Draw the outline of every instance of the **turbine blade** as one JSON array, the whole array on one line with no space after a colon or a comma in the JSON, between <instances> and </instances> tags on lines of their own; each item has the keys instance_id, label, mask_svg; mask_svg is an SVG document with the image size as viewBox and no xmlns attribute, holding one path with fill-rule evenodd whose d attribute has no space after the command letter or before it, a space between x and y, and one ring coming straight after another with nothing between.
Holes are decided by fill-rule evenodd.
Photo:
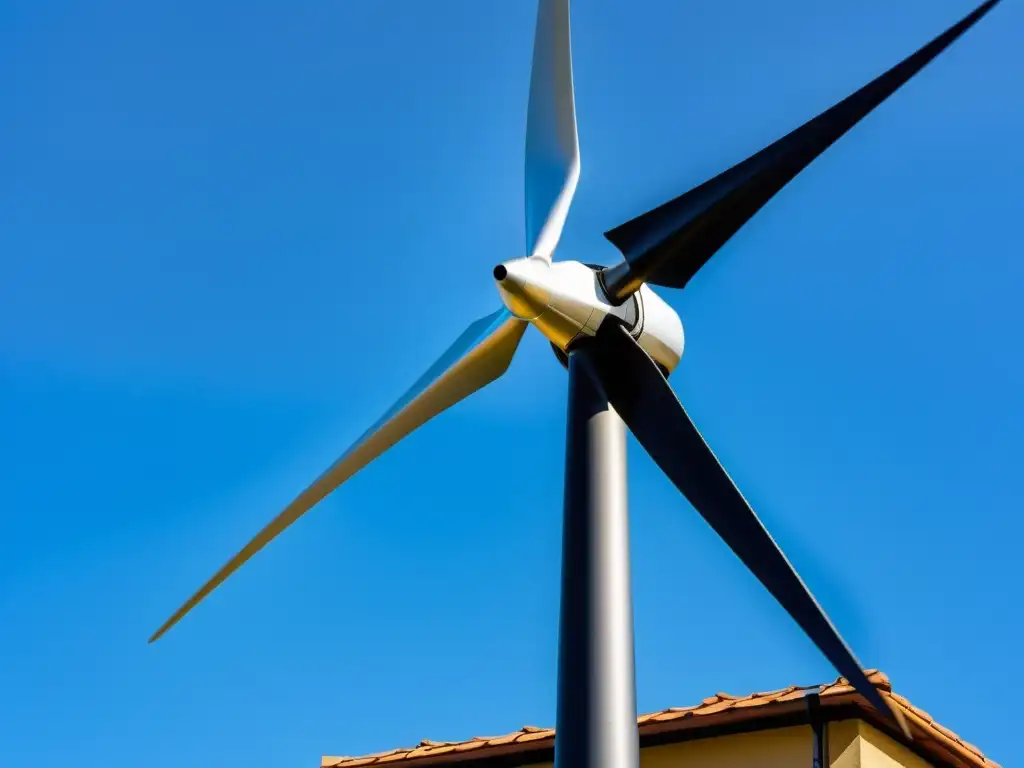
<instances>
[{"instance_id":1,"label":"turbine blade","mask_svg":"<svg viewBox=\"0 0 1024 768\"><path fill-rule=\"evenodd\" d=\"M611 267L605 275L605 282L617 300L624 299L644 282L681 289L703 265L754 215L795 176L985 15L1000 0L988 0L918 51L836 105L747 159L678 197L606 233L606 237L624 254L627 263Z\"/></svg>"},{"instance_id":2,"label":"turbine blade","mask_svg":"<svg viewBox=\"0 0 1024 768\"><path fill-rule=\"evenodd\" d=\"M527 324L502 309L473 323L411 388L325 472L305 490L231 559L154 633L149 642L157 640L203 599L257 552L341 484L403 438L432 418L498 378L507 370Z\"/></svg>"},{"instance_id":3,"label":"turbine blade","mask_svg":"<svg viewBox=\"0 0 1024 768\"><path fill-rule=\"evenodd\" d=\"M550 261L561 235L579 177L580 163L574 101L570 40L569 0L539 0L530 88L526 142L525 183L525 200L527 251L529 255Z\"/></svg>"},{"instance_id":4,"label":"turbine blade","mask_svg":"<svg viewBox=\"0 0 1024 768\"><path fill-rule=\"evenodd\" d=\"M593 343L579 348L588 370L604 390L607 398L643 447L698 512L771 593L849 683L883 715L894 718L908 736L905 724L868 680L858 661L708 446L654 362L619 323L604 322Z\"/></svg>"}]
</instances>

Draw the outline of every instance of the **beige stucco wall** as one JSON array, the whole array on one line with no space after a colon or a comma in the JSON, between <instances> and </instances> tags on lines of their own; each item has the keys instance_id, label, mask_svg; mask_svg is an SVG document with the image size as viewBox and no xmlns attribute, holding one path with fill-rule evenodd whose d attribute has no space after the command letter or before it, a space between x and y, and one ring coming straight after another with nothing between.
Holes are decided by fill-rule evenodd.
<instances>
[{"instance_id":1,"label":"beige stucco wall","mask_svg":"<svg viewBox=\"0 0 1024 768\"><path fill-rule=\"evenodd\" d=\"M930 764L908 750L868 724L861 721L853 720L829 724L829 768L931 768Z\"/></svg>"},{"instance_id":2,"label":"beige stucco wall","mask_svg":"<svg viewBox=\"0 0 1024 768\"><path fill-rule=\"evenodd\" d=\"M813 746L811 728L804 726L697 740L641 749L640 758L641 768L810 768ZM552 768L550 763L536 768Z\"/></svg>"},{"instance_id":3,"label":"beige stucco wall","mask_svg":"<svg viewBox=\"0 0 1024 768\"><path fill-rule=\"evenodd\" d=\"M677 744L641 749L641 768L707 768L712 765L733 768L810 768L813 752L813 741L810 726L787 728L684 742Z\"/></svg>"}]
</instances>

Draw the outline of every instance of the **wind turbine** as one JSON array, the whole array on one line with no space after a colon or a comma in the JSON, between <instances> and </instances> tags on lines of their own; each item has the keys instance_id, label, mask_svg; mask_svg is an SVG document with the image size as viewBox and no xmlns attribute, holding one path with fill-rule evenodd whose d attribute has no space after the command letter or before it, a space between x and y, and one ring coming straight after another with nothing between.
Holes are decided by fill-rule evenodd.
<instances>
[{"instance_id":1,"label":"wind turbine","mask_svg":"<svg viewBox=\"0 0 1024 768\"><path fill-rule=\"evenodd\" d=\"M625 443L626 426L673 483L860 694L910 736L906 726L868 681L862 667L703 439L666 380L681 360L685 338L679 316L650 286L682 288L723 244L804 168L986 14L1000 0L989 0L916 52L839 103L752 156L676 198L605 233L625 259L605 269L577 261L553 260L580 174L570 46L569 0L539 0L528 108L525 175L526 256L499 264L492 271L504 307L470 325L434 365L352 446L198 590L149 640L153 643L252 556L346 480L428 420L500 377L507 370L526 328L532 323L548 340L569 372L556 753L557 766L638 766L632 611L629 573Z\"/></svg>"}]
</instances>

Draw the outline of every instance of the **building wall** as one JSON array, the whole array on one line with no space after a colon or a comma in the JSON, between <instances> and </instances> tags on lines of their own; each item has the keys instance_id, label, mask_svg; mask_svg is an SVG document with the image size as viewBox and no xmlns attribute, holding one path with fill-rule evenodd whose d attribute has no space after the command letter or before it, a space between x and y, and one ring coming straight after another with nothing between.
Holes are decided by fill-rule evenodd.
<instances>
[{"instance_id":1,"label":"building wall","mask_svg":"<svg viewBox=\"0 0 1024 768\"><path fill-rule=\"evenodd\" d=\"M642 749L640 758L641 768L708 768L714 766L733 768L810 768L813 755L813 740L811 727L803 726L704 739Z\"/></svg>"},{"instance_id":2,"label":"building wall","mask_svg":"<svg viewBox=\"0 0 1024 768\"><path fill-rule=\"evenodd\" d=\"M829 723L829 768L931 768L930 764L870 725L858 720Z\"/></svg>"},{"instance_id":3,"label":"building wall","mask_svg":"<svg viewBox=\"0 0 1024 768\"><path fill-rule=\"evenodd\" d=\"M696 740L640 749L640 768L811 768L813 745L812 732L809 726L803 726ZM553 768L550 763L535 768Z\"/></svg>"}]
</instances>

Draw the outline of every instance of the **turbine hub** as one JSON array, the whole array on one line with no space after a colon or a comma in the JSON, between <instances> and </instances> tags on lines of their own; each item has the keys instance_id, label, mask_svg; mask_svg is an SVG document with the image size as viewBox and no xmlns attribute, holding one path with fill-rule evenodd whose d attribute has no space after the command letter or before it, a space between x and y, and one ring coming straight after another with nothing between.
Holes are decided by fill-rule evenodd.
<instances>
[{"instance_id":1,"label":"turbine hub","mask_svg":"<svg viewBox=\"0 0 1024 768\"><path fill-rule=\"evenodd\" d=\"M593 337L604 322L618 322L625 326L640 345L667 374L678 364L683 348L683 329L678 314L646 285L618 305L611 304L605 292L598 273L600 268L573 261L549 262L542 258L528 257L513 260L497 265L493 272L499 294L507 309L515 316L536 326L558 351L567 354L573 344L586 337Z\"/></svg>"},{"instance_id":2,"label":"turbine hub","mask_svg":"<svg viewBox=\"0 0 1024 768\"><path fill-rule=\"evenodd\" d=\"M496 266L493 272L501 299L510 312L519 318L528 321L536 321L548 308L551 302L550 279L549 272L552 266L542 259L532 258L524 258L510 261Z\"/></svg>"}]
</instances>

